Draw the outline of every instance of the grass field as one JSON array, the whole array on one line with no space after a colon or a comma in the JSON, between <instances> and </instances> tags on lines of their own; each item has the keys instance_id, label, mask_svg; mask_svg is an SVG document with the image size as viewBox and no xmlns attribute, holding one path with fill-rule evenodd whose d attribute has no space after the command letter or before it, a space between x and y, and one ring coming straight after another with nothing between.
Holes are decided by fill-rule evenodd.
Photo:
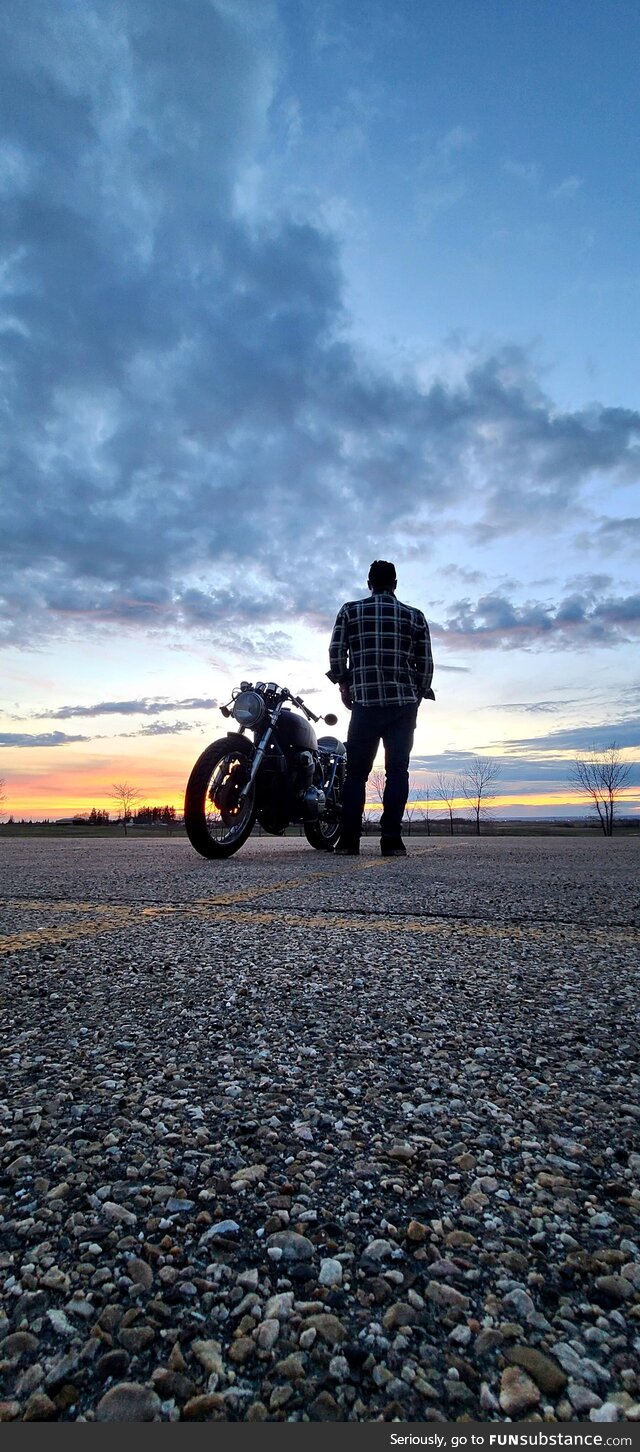
<instances>
[{"instance_id":1,"label":"grass field","mask_svg":"<svg viewBox=\"0 0 640 1452\"><path fill-rule=\"evenodd\" d=\"M585 817L581 819L554 820L536 819L493 819L482 824L481 835L486 836L600 836L602 832L598 822ZM125 835L121 822L92 826L88 824L35 822L0 823L0 838L44 837L65 840L76 837L124 839ZM448 822L431 823L429 832L422 821L404 824L403 830L405 837L427 837L476 836L475 823L461 818L454 821L454 831L451 835ZM185 831L183 823L177 823L169 830L164 826L127 826L126 840L184 838ZM615 823L615 835L627 837L640 834L640 820L626 817ZM284 835L291 837L302 837L304 833L301 824L293 824ZM365 827L364 836L376 837L379 830L377 823L370 822ZM257 824L253 830L253 836L268 836Z\"/></svg>"}]
</instances>

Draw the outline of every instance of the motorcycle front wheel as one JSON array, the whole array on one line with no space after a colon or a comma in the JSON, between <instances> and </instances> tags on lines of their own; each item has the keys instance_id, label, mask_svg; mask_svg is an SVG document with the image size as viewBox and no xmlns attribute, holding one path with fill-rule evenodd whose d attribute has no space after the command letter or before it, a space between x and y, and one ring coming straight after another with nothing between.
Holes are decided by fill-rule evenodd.
<instances>
[{"instance_id":1,"label":"motorcycle front wheel","mask_svg":"<svg viewBox=\"0 0 640 1452\"><path fill-rule=\"evenodd\" d=\"M255 785L241 802L240 794L250 775L254 748L241 737L226 737L213 742L202 754L194 766L187 784L184 811L185 827L191 844L203 857L211 859L227 858L237 851L247 839L253 827L256 815Z\"/></svg>"},{"instance_id":2,"label":"motorcycle front wheel","mask_svg":"<svg viewBox=\"0 0 640 1452\"><path fill-rule=\"evenodd\" d=\"M340 836L340 823L334 819L321 818L316 821L304 824L304 833L310 845L318 850L332 851Z\"/></svg>"}]
</instances>

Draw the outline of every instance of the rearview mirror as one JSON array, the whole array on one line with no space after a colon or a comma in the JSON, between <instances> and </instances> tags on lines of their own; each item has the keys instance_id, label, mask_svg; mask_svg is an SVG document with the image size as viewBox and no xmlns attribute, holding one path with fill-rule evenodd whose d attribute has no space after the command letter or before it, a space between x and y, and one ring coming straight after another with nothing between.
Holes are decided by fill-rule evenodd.
<instances>
[{"instance_id":1,"label":"rearview mirror","mask_svg":"<svg viewBox=\"0 0 640 1452\"><path fill-rule=\"evenodd\" d=\"M337 724L337 717L334 713L330 713L324 716L324 720L326 724L332 726Z\"/></svg>"}]
</instances>

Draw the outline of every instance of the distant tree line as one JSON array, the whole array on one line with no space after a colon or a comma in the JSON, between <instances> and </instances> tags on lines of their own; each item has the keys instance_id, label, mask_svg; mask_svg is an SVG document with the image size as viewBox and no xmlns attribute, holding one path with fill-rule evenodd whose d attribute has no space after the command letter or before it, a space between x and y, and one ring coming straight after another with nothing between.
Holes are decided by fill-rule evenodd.
<instances>
[{"instance_id":1,"label":"distant tree line","mask_svg":"<svg viewBox=\"0 0 640 1452\"><path fill-rule=\"evenodd\" d=\"M475 834L480 835L483 824L491 820L489 800L500 771L500 764L495 759L472 756L459 774L437 771L434 783L421 784L415 776L411 777L405 820L410 831L412 822L429 836L432 829L432 808L435 800L445 807L449 835L471 827ZM583 798L590 803L605 837L611 837L620 812L623 790L632 773L633 763L623 761L619 743L614 742L602 747L595 747L577 756L568 774L570 783L578 787ZM376 768L369 777L370 792L375 803L382 806L385 782L385 771ZM376 822L375 809L368 822ZM463 802L467 811L462 815L460 809Z\"/></svg>"},{"instance_id":2,"label":"distant tree line","mask_svg":"<svg viewBox=\"0 0 640 1452\"><path fill-rule=\"evenodd\" d=\"M138 824L161 824L171 828L176 822L176 809L172 806L166 805L162 807L143 807L137 810L133 815L133 821Z\"/></svg>"},{"instance_id":3,"label":"distant tree line","mask_svg":"<svg viewBox=\"0 0 640 1452\"><path fill-rule=\"evenodd\" d=\"M173 826L177 820L175 807L168 805L160 807L141 807L127 817L127 821L140 825L157 824L169 827ZM77 813L71 820L74 825L82 825L101 826L111 824L111 819L109 811L97 808L94 806L88 814ZM117 820L122 820L120 815Z\"/></svg>"}]
</instances>

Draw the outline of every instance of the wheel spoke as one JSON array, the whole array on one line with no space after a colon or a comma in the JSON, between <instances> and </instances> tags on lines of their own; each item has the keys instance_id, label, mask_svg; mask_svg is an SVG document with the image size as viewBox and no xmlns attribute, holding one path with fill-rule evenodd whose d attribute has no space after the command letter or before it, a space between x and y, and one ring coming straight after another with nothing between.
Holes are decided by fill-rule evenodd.
<instances>
[{"instance_id":1,"label":"wheel spoke","mask_svg":"<svg viewBox=\"0 0 640 1452\"><path fill-rule=\"evenodd\" d=\"M254 793L253 788L241 802L240 793L248 778L249 768L247 760L232 752L220 759L216 764L207 785L205 815L207 830L211 840L219 844L230 843L243 831L252 812Z\"/></svg>"}]
</instances>

